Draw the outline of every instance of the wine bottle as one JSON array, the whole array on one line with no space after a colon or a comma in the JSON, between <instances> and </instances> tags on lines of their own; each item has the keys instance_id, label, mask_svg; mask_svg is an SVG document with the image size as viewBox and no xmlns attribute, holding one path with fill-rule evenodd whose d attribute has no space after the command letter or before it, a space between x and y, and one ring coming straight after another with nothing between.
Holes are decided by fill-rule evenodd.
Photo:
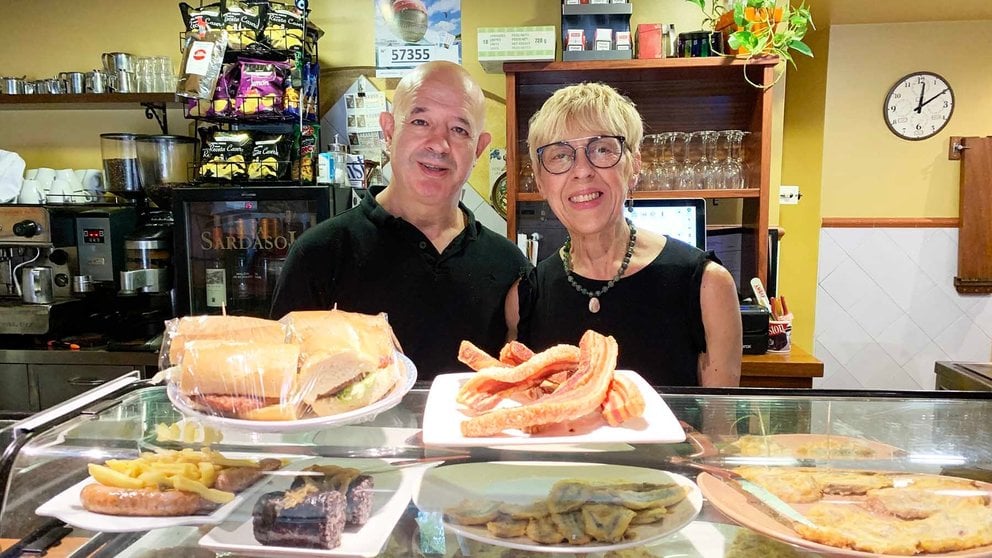
<instances>
[{"instance_id":1,"label":"wine bottle","mask_svg":"<svg viewBox=\"0 0 992 558\"><path fill-rule=\"evenodd\" d=\"M225 238L219 215L214 217L214 221L210 233L210 248L206 250L207 258L205 269L205 288L207 313L220 313L222 308L227 305L227 286L226 267L223 259Z\"/></svg>"}]
</instances>

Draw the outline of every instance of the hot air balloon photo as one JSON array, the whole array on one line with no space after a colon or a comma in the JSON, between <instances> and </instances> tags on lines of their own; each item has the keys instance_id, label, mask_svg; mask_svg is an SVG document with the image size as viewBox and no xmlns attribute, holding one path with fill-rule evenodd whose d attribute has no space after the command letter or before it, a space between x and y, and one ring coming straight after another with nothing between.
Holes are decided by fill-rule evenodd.
<instances>
[{"instance_id":1,"label":"hot air balloon photo","mask_svg":"<svg viewBox=\"0 0 992 558\"><path fill-rule=\"evenodd\" d=\"M375 0L377 77L393 77L400 76L413 67L432 60L448 60L460 64L461 32L461 0Z\"/></svg>"}]
</instances>

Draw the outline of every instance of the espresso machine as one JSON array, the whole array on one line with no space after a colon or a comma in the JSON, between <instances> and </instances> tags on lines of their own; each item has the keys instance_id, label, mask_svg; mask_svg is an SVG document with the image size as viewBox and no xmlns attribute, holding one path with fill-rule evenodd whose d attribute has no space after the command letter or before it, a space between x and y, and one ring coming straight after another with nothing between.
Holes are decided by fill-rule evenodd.
<instances>
[{"instance_id":1,"label":"espresso machine","mask_svg":"<svg viewBox=\"0 0 992 558\"><path fill-rule=\"evenodd\" d=\"M0 205L0 337L3 344L33 336L58 336L75 327L84 316L86 309L82 299L72 293L72 278L79 275L77 250L73 235L73 221L62 216L52 214L46 207L29 205Z\"/></svg>"}]
</instances>

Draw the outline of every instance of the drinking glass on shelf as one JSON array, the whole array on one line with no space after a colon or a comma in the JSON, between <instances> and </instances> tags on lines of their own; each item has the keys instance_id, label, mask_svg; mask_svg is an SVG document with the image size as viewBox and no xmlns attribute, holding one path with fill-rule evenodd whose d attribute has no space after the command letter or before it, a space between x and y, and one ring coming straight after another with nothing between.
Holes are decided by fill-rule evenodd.
<instances>
[{"instance_id":1,"label":"drinking glass on shelf","mask_svg":"<svg viewBox=\"0 0 992 558\"><path fill-rule=\"evenodd\" d=\"M659 151L660 147L659 134L651 134L644 137L643 144L644 147L643 152L645 156L643 162L643 166L637 189L644 191L659 190L659 174L660 156Z\"/></svg>"},{"instance_id":2,"label":"drinking glass on shelf","mask_svg":"<svg viewBox=\"0 0 992 558\"><path fill-rule=\"evenodd\" d=\"M661 159L658 165L658 189L663 190L673 190L678 188L679 165L676 161L675 154L675 146L674 142L677 132L665 132L660 135L659 141L660 147L659 153Z\"/></svg>"},{"instance_id":3,"label":"drinking glass on shelf","mask_svg":"<svg viewBox=\"0 0 992 558\"><path fill-rule=\"evenodd\" d=\"M135 91L140 92L150 92L154 91L154 77L152 59L151 57L139 57L135 59L134 67Z\"/></svg>"},{"instance_id":4,"label":"drinking glass on shelf","mask_svg":"<svg viewBox=\"0 0 992 558\"><path fill-rule=\"evenodd\" d=\"M673 132L672 145L677 171L677 178L674 184L676 190L687 190L693 188L693 178L691 148L692 148L692 134L687 132Z\"/></svg>"},{"instance_id":5,"label":"drinking glass on shelf","mask_svg":"<svg viewBox=\"0 0 992 558\"><path fill-rule=\"evenodd\" d=\"M151 59L151 68L153 79L153 86L152 90L158 92L168 92L175 89L175 76L173 72L171 57L166 56L156 56Z\"/></svg>"},{"instance_id":6,"label":"drinking glass on shelf","mask_svg":"<svg viewBox=\"0 0 992 558\"><path fill-rule=\"evenodd\" d=\"M745 182L746 170L743 160L743 137L747 132L739 130L726 130L719 133L725 138L727 147L727 158L722 163L719 168L719 173L721 178L722 186L728 189L740 189L745 188Z\"/></svg>"}]
</instances>

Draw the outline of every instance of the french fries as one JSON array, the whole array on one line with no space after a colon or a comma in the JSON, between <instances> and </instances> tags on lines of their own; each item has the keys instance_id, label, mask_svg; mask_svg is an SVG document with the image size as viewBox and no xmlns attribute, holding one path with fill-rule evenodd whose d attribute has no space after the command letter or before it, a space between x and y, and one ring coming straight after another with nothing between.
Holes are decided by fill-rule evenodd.
<instances>
[{"instance_id":1,"label":"french fries","mask_svg":"<svg viewBox=\"0 0 992 558\"><path fill-rule=\"evenodd\" d=\"M195 443L208 445L222 441L223 436L219 430L193 422L186 422L178 422L170 424L159 423L155 425L156 440L160 442L172 442Z\"/></svg>"},{"instance_id":2,"label":"french fries","mask_svg":"<svg viewBox=\"0 0 992 558\"><path fill-rule=\"evenodd\" d=\"M218 490L213 487L218 473L226 467L255 467L259 465L255 461L244 459L231 459L207 448L200 450L194 450L187 448L179 451L169 450L158 452L143 452L139 458L131 460L107 460L104 465L88 464L88 470L91 477L99 483L107 486L130 489L155 488L162 490L173 489L194 493L211 502L219 504L230 502L234 497L234 493Z\"/></svg>"}]
</instances>

